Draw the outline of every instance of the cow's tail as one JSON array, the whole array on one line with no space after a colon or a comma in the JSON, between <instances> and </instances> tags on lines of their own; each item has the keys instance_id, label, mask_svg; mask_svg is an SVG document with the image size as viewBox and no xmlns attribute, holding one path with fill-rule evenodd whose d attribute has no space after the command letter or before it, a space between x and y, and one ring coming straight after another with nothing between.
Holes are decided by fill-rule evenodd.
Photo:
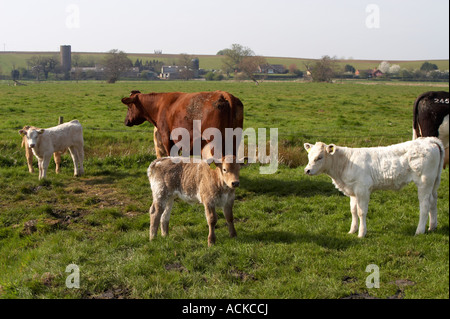
<instances>
[{"instance_id":1,"label":"cow's tail","mask_svg":"<svg viewBox=\"0 0 450 319\"><path fill-rule=\"evenodd\" d=\"M443 168L445 156L445 149L441 141L437 138L433 138L432 144L433 143L438 147L440 155L440 159L438 167L438 170L433 189L434 194L437 190L440 184L441 176L441 175Z\"/></svg>"},{"instance_id":2,"label":"cow's tail","mask_svg":"<svg viewBox=\"0 0 450 319\"><path fill-rule=\"evenodd\" d=\"M420 131L420 127L418 121L418 109L419 103L421 100L423 96L424 95L422 95L418 97L414 103L413 110L413 125L412 129L413 133L413 137L412 139L414 140L421 136L421 133L418 137L417 131L421 132Z\"/></svg>"}]
</instances>

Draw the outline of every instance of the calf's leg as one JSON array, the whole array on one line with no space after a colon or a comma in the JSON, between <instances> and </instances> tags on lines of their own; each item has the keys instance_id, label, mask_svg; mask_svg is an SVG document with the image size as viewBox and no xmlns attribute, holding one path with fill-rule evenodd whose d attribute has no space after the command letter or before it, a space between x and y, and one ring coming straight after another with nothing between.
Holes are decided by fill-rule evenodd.
<instances>
[{"instance_id":1,"label":"calf's leg","mask_svg":"<svg viewBox=\"0 0 450 319\"><path fill-rule=\"evenodd\" d=\"M359 238L363 238L366 234L367 231L366 226L366 217L368 210L368 206L370 198L370 194L366 192L362 192L364 193L361 193L356 196L357 208L357 212L359 219L359 229L358 236Z\"/></svg>"},{"instance_id":2,"label":"calf's leg","mask_svg":"<svg viewBox=\"0 0 450 319\"><path fill-rule=\"evenodd\" d=\"M44 158L38 159L39 171L39 180L47 177L46 176L46 175L49 163L51 158L51 154L50 155L46 155L43 157Z\"/></svg>"},{"instance_id":3,"label":"calf's leg","mask_svg":"<svg viewBox=\"0 0 450 319\"><path fill-rule=\"evenodd\" d=\"M215 207L213 205L209 205L205 204L205 213L209 228L208 242L208 246L212 246L215 242L216 238L215 233L215 226L217 222L217 215L215 211Z\"/></svg>"},{"instance_id":4,"label":"calf's leg","mask_svg":"<svg viewBox=\"0 0 450 319\"><path fill-rule=\"evenodd\" d=\"M30 173L32 173L34 172L33 165L33 154L31 148L28 147L28 143L26 141L25 143L25 147L27 163L28 168Z\"/></svg>"},{"instance_id":5,"label":"calf's leg","mask_svg":"<svg viewBox=\"0 0 450 319\"><path fill-rule=\"evenodd\" d=\"M173 205L174 199L172 198L168 200L164 208L164 210L162 214L160 219L161 223L161 235L163 236L167 236L168 234L169 227L169 223L171 211Z\"/></svg>"},{"instance_id":6,"label":"calf's leg","mask_svg":"<svg viewBox=\"0 0 450 319\"><path fill-rule=\"evenodd\" d=\"M154 199L149 211L150 217L150 240L154 239L156 237L158 229L162 214L166 205L164 201L160 199L156 200Z\"/></svg>"},{"instance_id":7,"label":"calf's leg","mask_svg":"<svg viewBox=\"0 0 450 319\"><path fill-rule=\"evenodd\" d=\"M357 201L355 196L351 196L350 199L350 207L352 216L352 220L351 227L349 233L350 234L351 234L355 233L358 229L358 214Z\"/></svg>"},{"instance_id":8,"label":"calf's leg","mask_svg":"<svg viewBox=\"0 0 450 319\"><path fill-rule=\"evenodd\" d=\"M226 219L228 227L230 237L236 237L237 235L234 225L233 213L232 209L233 205L233 203L225 205L224 210L224 215Z\"/></svg>"},{"instance_id":9,"label":"calf's leg","mask_svg":"<svg viewBox=\"0 0 450 319\"><path fill-rule=\"evenodd\" d=\"M54 159L56 166L56 173L59 174L60 172L61 156L61 152L56 152L54 153L53 154Z\"/></svg>"}]
</instances>

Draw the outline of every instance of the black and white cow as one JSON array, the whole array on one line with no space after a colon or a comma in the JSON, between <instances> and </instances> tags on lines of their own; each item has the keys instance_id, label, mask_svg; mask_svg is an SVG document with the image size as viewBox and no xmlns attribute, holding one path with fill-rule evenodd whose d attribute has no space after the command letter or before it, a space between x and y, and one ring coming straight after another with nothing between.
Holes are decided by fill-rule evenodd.
<instances>
[{"instance_id":1,"label":"black and white cow","mask_svg":"<svg viewBox=\"0 0 450 319\"><path fill-rule=\"evenodd\" d=\"M449 162L449 102L450 104L449 92L441 91L430 91L422 94L415 101L413 109L413 138L434 136L439 138L442 142L445 148L445 157L444 168Z\"/></svg>"}]
</instances>

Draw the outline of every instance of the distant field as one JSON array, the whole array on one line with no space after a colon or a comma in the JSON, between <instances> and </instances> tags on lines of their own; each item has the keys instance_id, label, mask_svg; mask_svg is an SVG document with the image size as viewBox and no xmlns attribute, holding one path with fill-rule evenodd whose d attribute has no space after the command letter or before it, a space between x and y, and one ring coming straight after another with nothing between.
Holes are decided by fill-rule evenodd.
<instances>
[{"instance_id":1,"label":"distant field","mask_svg":"<svg viewBox=\"0 0 450 319\"><path fill-rule=\"evenodd\" d=\"M55 55L59 57L59 52L0 52L0 67L4 73L8 73L12 70L13 64L16 68L28 66L25 61L35 55L50 56ZM147 60L157 60L162 61L167 64L175 64L178 58L177 54L150 54L128 53L129 58L134 62L138 59ZM295 64L299 70L306 71L305 63L310 63L315 60L308 59L281 57L266 57L267 61L272 64L280 64L284 65L288 68L290 64ZM199 58L200 68L207 69L221 69L223 56L211 55L192 55ZM383 61L367 60L340 60L339 64L343 66L349 64L353 66L357 69L370 69L375 68ZM100 61L105 53L73 52L72 54L81 56L82 61ZM387 61L393 64L399 64L402 68L411 69L419 69L425 60L421 61ZM426 60L437 65L440 70L449 70L449 60Z\"/></svg>"},{"instance_id":2,"label":"distant field","mask_svg":"<svg viewBox=\"0 0 450 319\"><path fill-rule=\"evenodd\" d=\"M338 192L327 176L308 177L303 172L307 159L302 143L320 141L355 147L386 145L411 140L412 105L418 95L429 90L449 90L442 87L409 83L365 85L351 82L333 83L264 82L257 86L249 82L172 81L168 82L118 82L114 84L93 81L81 82L48 82L13 87L0 82L0 227L0 298L110 298L315 299L366 298L449 299L449 169L444 170L438 194L438 226L436 231L418 236L413 236L420 217L416 186L410 185L400 192L382 191L372 193L367 221L367 238L361 239L347 233L351 222L349 199ZM219 89L228 91L241 99L244 105L244 128L279 128L279 167L275 174L259 175L259 164L250 165L241 171L241 186L237 189L234 213L237 237L230 240L222 211L218 209L217 240L215 247L207 248L207 229L203 206L175 201L171 217L169 236L149 242L149 210L152 200L146 169L155 158L152 137L153 126L147 123L130 128L123 125L127 107L119 101L133 89L144 92L193 91L210 91ZM55 126L60 115L67 121L76 118L83 124L86 156L84 177L74 178L70 154L63 154L62 173L55 175L53 159L46 180L38 181L37 172L29 175L18 130L25 125L44 127ZM80 288L66 288L66 266L76 264L80 271ZM372 264L379 266L380 288L368 288L366 267Z\"/></svg>"}]
</instances>

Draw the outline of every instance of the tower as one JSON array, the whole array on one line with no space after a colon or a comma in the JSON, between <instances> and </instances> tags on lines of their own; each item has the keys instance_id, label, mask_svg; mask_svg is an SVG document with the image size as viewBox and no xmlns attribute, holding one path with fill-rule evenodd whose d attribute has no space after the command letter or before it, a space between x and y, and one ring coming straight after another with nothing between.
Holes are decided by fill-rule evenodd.
<instances>
[{"instance_id":1,"label":"tower","mask_svg":"<svg viewBox=\"0 0 450 319\"><path fill-rule=\"evenodd\" d=\"M69 72L71 69L71 46L69 45L61 45L60 48L60 56L61 68L63 72Z\"/></svg>"}]
</instances>

